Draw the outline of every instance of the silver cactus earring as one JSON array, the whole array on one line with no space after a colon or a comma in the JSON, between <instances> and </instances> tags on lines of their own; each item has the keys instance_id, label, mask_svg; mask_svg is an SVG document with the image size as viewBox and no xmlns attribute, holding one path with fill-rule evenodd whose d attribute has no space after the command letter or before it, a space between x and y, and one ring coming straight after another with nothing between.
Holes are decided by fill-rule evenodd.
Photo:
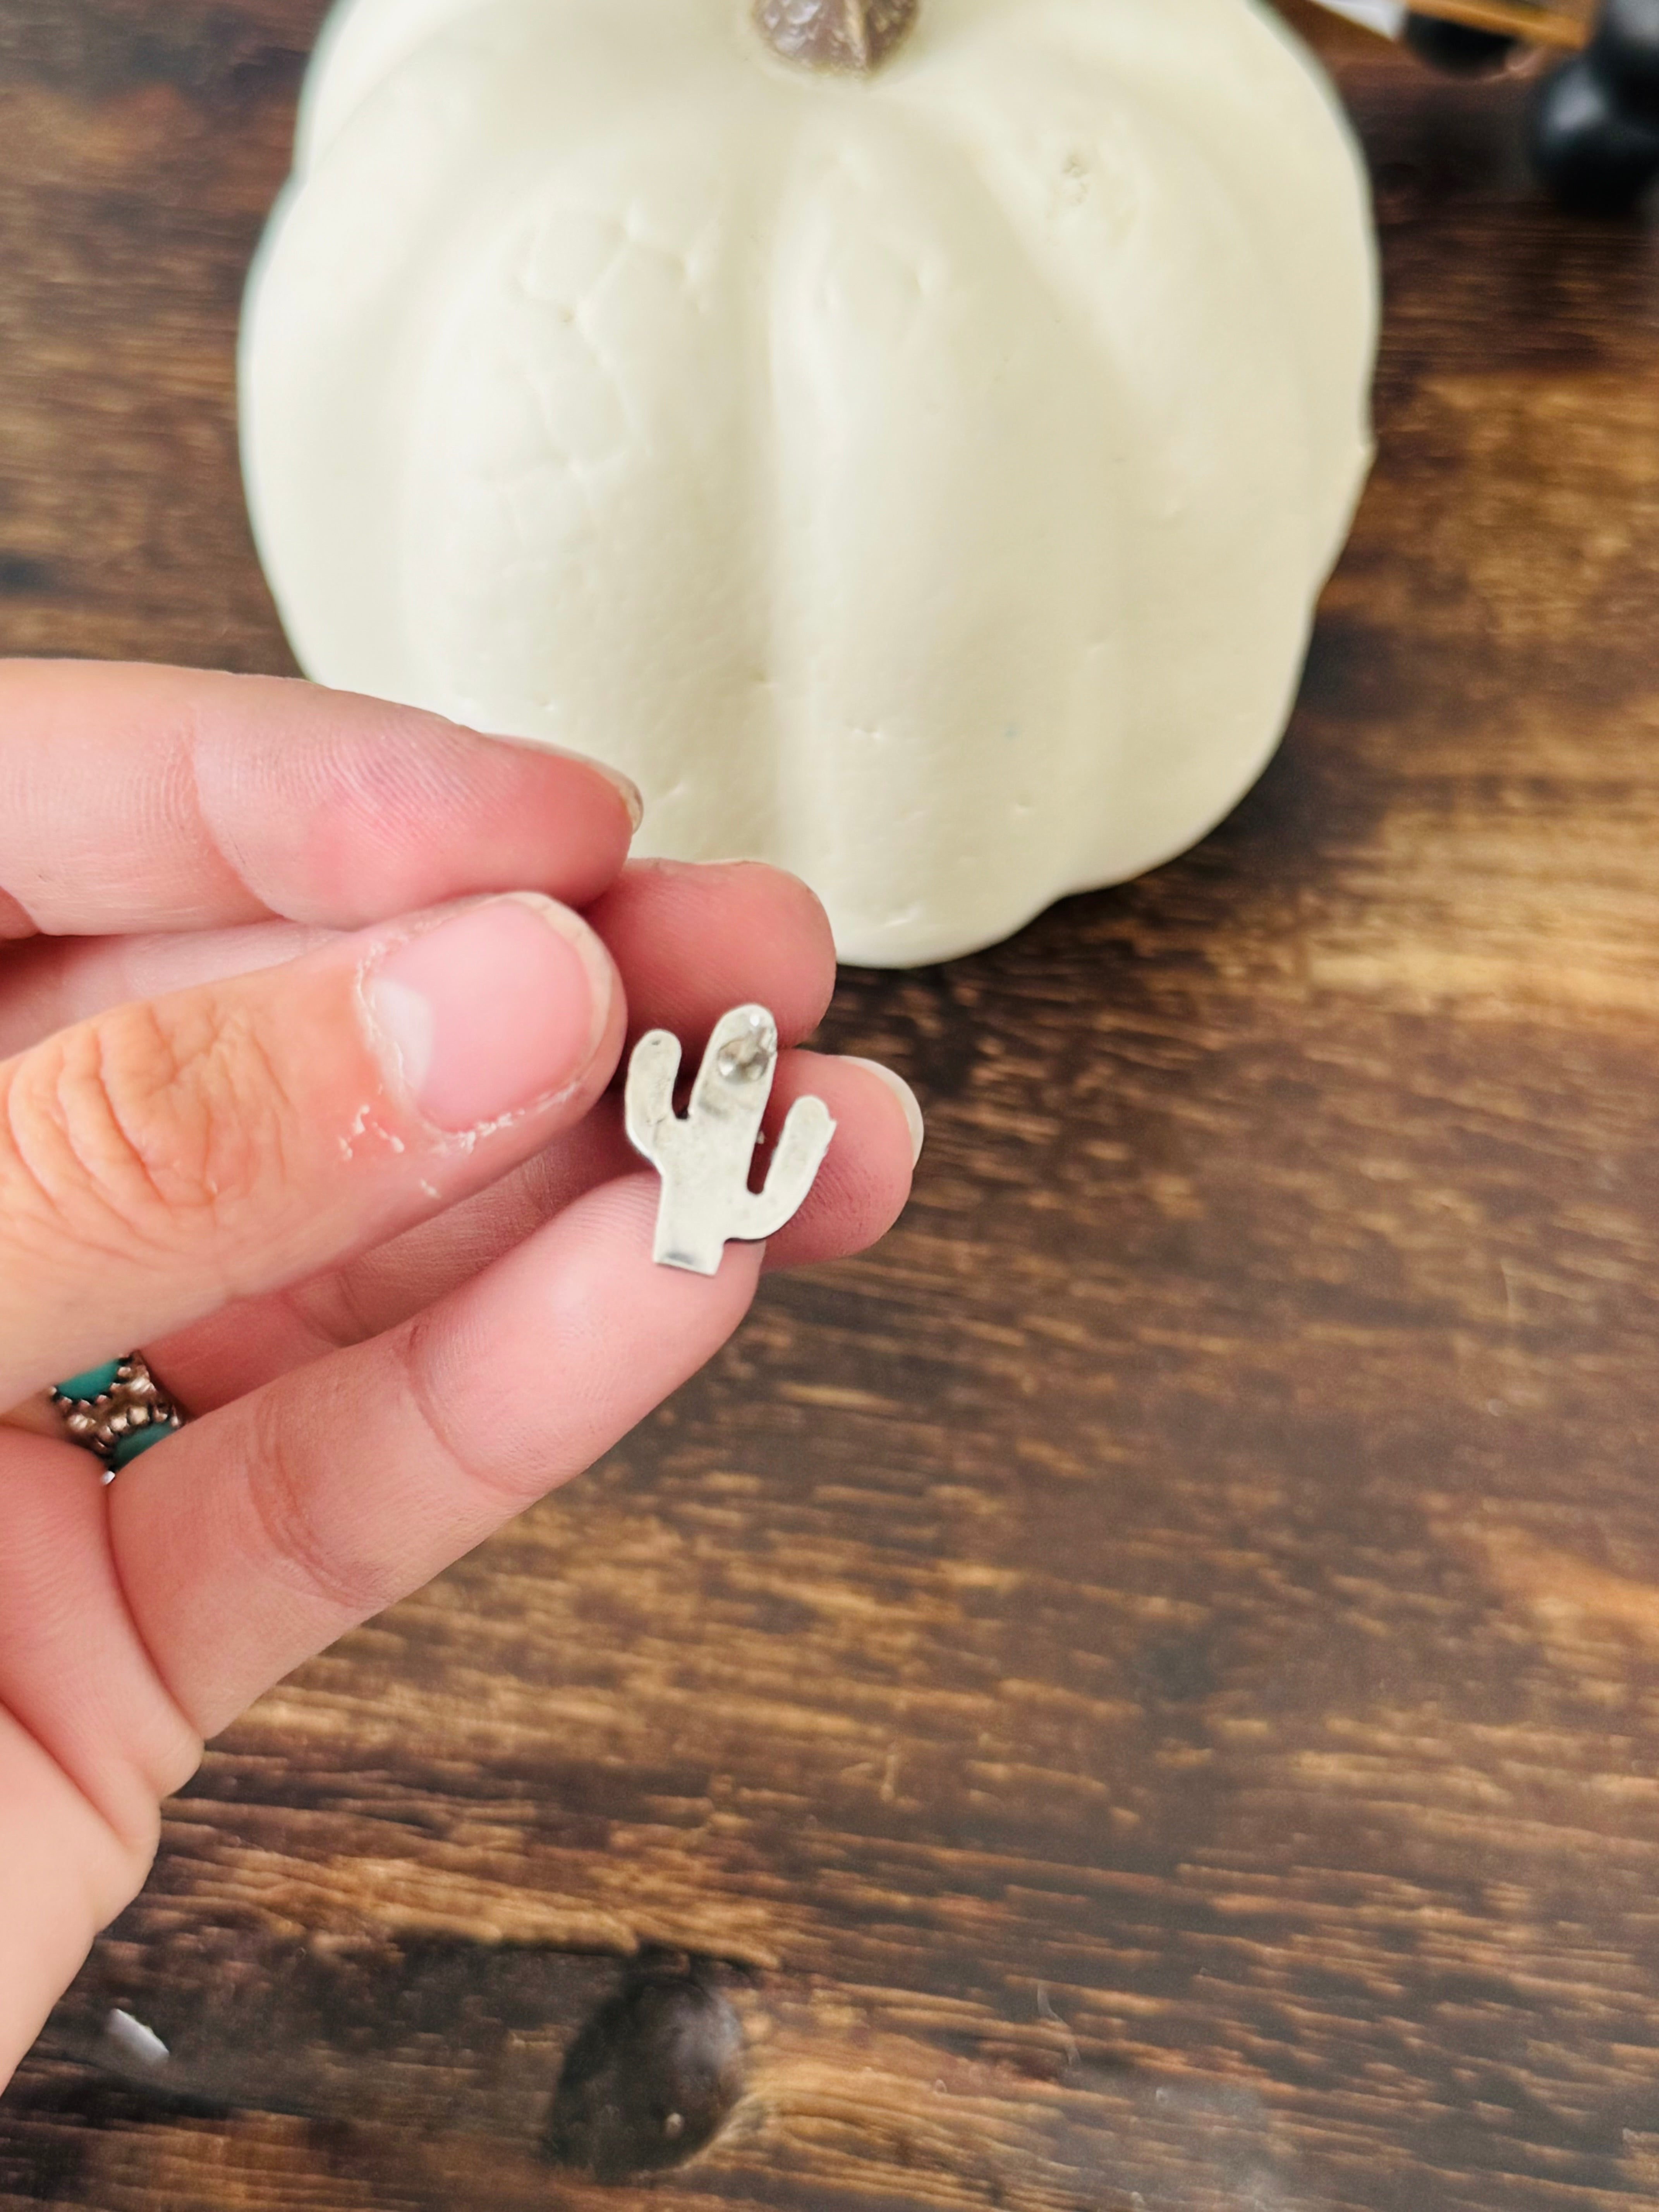
<instances>
[{"instance_id":1,"label":"silver cactus earring","mask_svg":"<svg viewBox=\"0 0 1659 2212\"><path fill-rule=\"evenodd\" d=\"M836 1127L823 1102L813 1097L798 1100L787 1117L763 1192L749 1189L750 1167L775 1076L779 1047L776 1023L766 1008L749 1005L729 1012L716 1027L702 1064L685 1120L674 1112L673 1092L682 1059L680 1041L665 1030L652 1031L641 1040L630 1061L626 1095L627 1130L632 1145L656 1168L663 1182L653 1255L657 1263L710 1276L718 1273L726 1243L765 1241L790 1222L811 1193Z\"/></svg>"}]
</instances>

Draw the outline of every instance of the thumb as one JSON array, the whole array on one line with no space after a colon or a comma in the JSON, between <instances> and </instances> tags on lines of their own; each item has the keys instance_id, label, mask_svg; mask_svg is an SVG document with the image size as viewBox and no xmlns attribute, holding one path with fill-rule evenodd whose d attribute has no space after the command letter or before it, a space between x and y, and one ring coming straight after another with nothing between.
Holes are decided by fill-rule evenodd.
<instances>
[{"instance_id":1,"label":"thumb","mask_svg":"<svg viewBox=\"0 0 1659 2212\"><path fill-rule=\"evenodd\" d=\"M580 916L547 899L525 895L471 904L345 939L290 965L109 1011L0 1066L0 1407L127 1348L200 1319L228 1301L280 1287L380 1242L497 1178L588 1112L612 1075L625 1032L623 995L607 952Z\"/></svg>"}]
</instances>

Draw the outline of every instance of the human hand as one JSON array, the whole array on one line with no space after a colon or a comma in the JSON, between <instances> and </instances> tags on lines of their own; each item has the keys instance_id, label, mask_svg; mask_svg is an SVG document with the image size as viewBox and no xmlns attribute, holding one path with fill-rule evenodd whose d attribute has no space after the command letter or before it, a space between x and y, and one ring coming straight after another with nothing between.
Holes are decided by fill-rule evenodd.
<instances>
[{"instance_id":1,"label":"human hand","mask_svg":"<svg viewBox=\"0 0 1659 2212\"><path fill-rule=\"evenodd\" d=\"M161 1802L194 1771L204 1741L298 1662L416 1587L603 1452L719 1348L746 1312L762 1269L854 1251L884 1233L904 1200L921 1127L902 1088L862 1063L784 1053L771 1115L809 1091L827 1100L840 1130L812 1199L767 1251L732 1247L712 1280L652 1265L655 1181L628 1152L611 1082L631 1028L672 1027L692 1049L731 1005L766 1003L788 1046L815 1027L834 986L823 917L803 887L763 867L623 866L632 826L623 793L590 765L483 739L415 712L265 680L65 664L11 664L0 672L0 1399L23 1409L0 1428L0 2083L27 2048L100 1929L136 1895L155 1853ZM50 1383L137 1345L195 1420L106 1488L40 1395Z\"/></svg>"}]
</instances>

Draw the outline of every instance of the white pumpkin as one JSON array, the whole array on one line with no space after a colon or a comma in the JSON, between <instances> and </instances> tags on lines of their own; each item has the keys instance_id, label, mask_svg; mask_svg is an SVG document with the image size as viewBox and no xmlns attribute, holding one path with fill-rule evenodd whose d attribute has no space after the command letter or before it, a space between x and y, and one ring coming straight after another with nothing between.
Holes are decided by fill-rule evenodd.
<instances>
[{"instance_id":1,"label":"white pumpkin","mask_svg":"<svg viewBox=\"0 0 1659 2212\"><path fill-rule=\"evenodd\" d=\"M253 279L243 347L246 467L262 555L300 660L316 678L434 708L483 728L596 753L632 774L649 802L643 849L686 858L761 856L799 872L827 902L843 957L893 966L948 957L1004 936L1061 894L1130 878L1190 845L1237 801L1279 739L1298 677L1314 600L1344 537L1366 467L1376 276L1363 173L1328 86L1277 19L1250 0L347 0L328 28L308 88L296 170Z\"/></svg>"}]
</instances>

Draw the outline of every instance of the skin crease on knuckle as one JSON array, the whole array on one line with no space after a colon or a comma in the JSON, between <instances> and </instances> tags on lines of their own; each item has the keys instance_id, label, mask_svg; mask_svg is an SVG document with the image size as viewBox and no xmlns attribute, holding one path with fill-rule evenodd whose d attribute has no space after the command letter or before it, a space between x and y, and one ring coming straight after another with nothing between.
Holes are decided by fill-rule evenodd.
<instances>
[{"instance_id":1,"label":"skin crease on knuckle","mask_svg":"<svg viewBox=\"0 0 1659 2212\"><path fill-rule=\"evenodd\" d=\"M3 1075L7 1141L0 1162L0 1202L11 1232L28 1219L81 1251L124 1256L176 1249L184 1224L192 1243L209 1244L213 1230L280 1189L286 1171L283 1133L288 1105L282 1075L264 1050L254 1023L218 994L198 994L169 1002L126 1006L50 1040Z\"/></svg>"},{"instance_id":2,"label":"skin crease on knuckle","mask_svg":"<svg viewBox=\"0 0 1659 2212\"><path fill-rule=\"evenodd\" d=\"M374 1558L349 1558L319 1529L296 1461L297 1445L278 1400L256 1398L252 1431L240 1473L258 1545L257 1558L250 1558L249 1567L275 1572L303 1607L317 1607L325 1617L362 1621L371 1619L404 1594Z\"/></svg>"}]
</instances>

